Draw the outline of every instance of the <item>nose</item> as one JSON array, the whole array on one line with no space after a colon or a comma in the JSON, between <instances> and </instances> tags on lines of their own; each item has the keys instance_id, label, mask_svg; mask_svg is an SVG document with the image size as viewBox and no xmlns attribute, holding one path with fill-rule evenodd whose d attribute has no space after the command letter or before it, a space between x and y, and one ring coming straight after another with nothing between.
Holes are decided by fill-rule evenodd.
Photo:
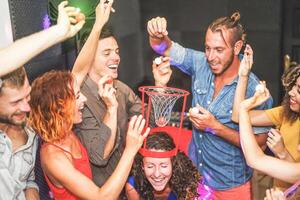
<instances>
[{"instance_id":1,"label":"nose","mask_svg":"<svg viewBox=\"0 0 300 200\"><path fill-rule=\"evenodd\" d=\"M116 52L115 51L112 55L112 59L115 61L118 61L118 63L120 59L120 55Z\"/></svg>"},{"instance_id":2,"label":"nose","mask_svg":"<svg viewBox=\"0 0 300 200\"><path fill-rule=\"evenodd\" d=\"M20 109L19 107L20 111L25 112L30 112L31 110L30 106L27 100L25 98L24 100L20 102Z\"/></svg>"},{"instance_id":3,"label":"nose","mask_svg":"<svg viewBox=\"0 0 300 200\"><path fill-rule=\"evenodd\" d=\"M215 56L215 54L213 50L210 50L206 52L207 60L210 61L214 60Z\"/></svg>"},{"instance_id":4,"label":"nose","mask_svg":"<svg viewBox=\"0 0 300 200\"><path fill-rule=\"evenodd\" d=\"M154 173L154 175L156 178L160 176L160 171L158 167L156 167Z\"/></svg>"},{"instance_id":5,"label":"nose","mask_svg":"<svg viewBox=\"0 0 300 200\"><path fill-rule=\"evenodd\" d=\"M294 85L291 90L288 92L289 96L294 96L295 92L294 94L294 91L296 88Z\"/></svg>"}]
</instances>

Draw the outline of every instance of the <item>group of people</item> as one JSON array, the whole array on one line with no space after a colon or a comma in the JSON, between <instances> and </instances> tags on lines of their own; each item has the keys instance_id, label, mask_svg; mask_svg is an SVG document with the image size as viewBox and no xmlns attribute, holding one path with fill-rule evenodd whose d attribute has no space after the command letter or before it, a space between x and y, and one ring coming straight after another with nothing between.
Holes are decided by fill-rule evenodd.
<instances>
[{"instance_id":1,"label":"group of people","mask_svg":"<svg viewBox=\"0 0 300 200\"><path fill-rule=\"evenodd\" d=\"M75 35L86 22L75 18L80 12L65 1L59 5L57 24L48 29L18 40L10 46L0 51L0 142L0 178L1 184L0 199L39 199L38 187L35 181L34 168L36 159L40 160L45 179L55 199L116 199L124 197L131 200L142 199L239 199L252 200L250 179L254 168L278 179L274 184L279 190L267 190L265 200L286 199L281 192L300 179L299 153L300 107L300 65L292 66L283 74L282 81L287 93L281 106L272 108L272 99L265 85L251 71L253 60L253 50L245 41L246 34L240 20L238 11L231 16L218 18L209 25L205 38L205 52L188 49L171 40L168 35L166 18L160 17L153 18L147 23L150 45L154 51L163 56L162 63L151 63L156 86L166 87L172 74L170 63L192 77L192 85L193 105L200 112L189 112L189 118L193 126L193 135L190 143L188 156L179 150L175 155L162 157L144 156L138 152L144 141L146 149L155 152L172 151L176 146L175 142L168 133L160 132L149 134L150 128L145 127L145 121L141 115L143 105L139 97L124 83L118 80L118 68L120 61L119 48L116 38L105 26L113 9L113 1L100 0L96 8L95 22L90 33L82 47L71 71L53 71L47 72L36 78L30 86L23 65L32 58L49 47ZM276 157L266 156L261 148L266 144ZM39 154L41 158L36 158L39 139L41 144ZM263 84L263 91L256 91L257 84ZM245 52L240 50L246 45Z\"/></svg>"}]
</instances>

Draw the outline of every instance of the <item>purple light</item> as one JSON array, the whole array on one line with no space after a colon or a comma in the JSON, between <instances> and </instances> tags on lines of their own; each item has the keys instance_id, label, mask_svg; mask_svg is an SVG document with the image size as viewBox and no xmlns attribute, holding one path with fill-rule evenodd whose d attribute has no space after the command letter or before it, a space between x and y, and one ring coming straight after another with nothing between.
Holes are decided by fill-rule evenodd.
<instances>
[{"instance_id":1,"label":"purple light","mask_svg":"<svg viewBox=\"0 0 300 200\"><path fill-rule=\"evenodd\" d=\"M51 22L49 17L47 13L43 18L43 29L47 29L51 26Z\"/></svg>"},{"instance_id":2,"label":"purple light","mask_svg":"<svg viewBox=\"0 0 300 200\"><path fill-rule=\"evenodd\" d=\"M204 131L207 132L212 133L210 134L216 135L216 134L212 128L208 127L207 128L206 127Z\"/></svg>"},{"instance_id":3,"label":"purple light","mask_svg":"<svg viewBox=\"0 0 300 200\"><path fill-rule=\"evenodd\" d=\"M168 45L167 42L162 42L162 43L158 45L154 45L154 48L157 53L162 54L163 54L163 52L167 49Z\"/></svg>"}]
</instances>

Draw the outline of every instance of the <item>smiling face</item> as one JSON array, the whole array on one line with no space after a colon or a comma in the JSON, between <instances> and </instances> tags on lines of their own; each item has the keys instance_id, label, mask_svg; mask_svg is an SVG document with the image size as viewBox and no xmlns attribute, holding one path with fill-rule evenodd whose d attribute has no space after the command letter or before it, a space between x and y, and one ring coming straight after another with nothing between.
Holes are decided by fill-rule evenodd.
<instances>
[{"instance_id":1,"label":"smiling face","mask_svg":"<svg viewBox=\"0 0 300 200\"><path fill-rule=\"evenodd\" d=\"M212 71L215 75L220 75L226 71L231 65L233 63L234 55L234 50L231 46L229 41L230 41L229 31L223 31L223 34L224 38L222 36L220 31L218 31L212 32L211 29L208 29L206 34L205 45L205 54L208 62ZM226 32L229 34L224 34ZM224 41L226 40L227 42Z\"/></svg>"},{"instance_id":2,"label":"smiling face","mask_svg":"<svg viewBox=\"0 0 300 200\"><path fill-rule=\"evenodd\" d=\"M96 52L95 59L93 64L93 68L92 72L98 74L96 75L101 77L105 75L108 75L115 79L118 77L118 67L120 62L119 49L117 42L114 37L111 36L106 38L99 40L98 47Z\"/></svg>"},{"instance_id":3,"label":"smiling face","mask_svg":"<svg viewBox=\"0 0 300 200\"><path fill-rule=\"evenodd\" d=\"M27 78L25 78L25 81L23 86L19 87L14 87L6 86L1 89L0 102L0 121L6 123L7 123L18 126L25 125L27 120L27 113L31 112L30 111L30 107L29 104L31 87L30 86Z\"/></svg>"},{"instance_id":4,"label":"smiling face","mask_svg":"<svg viewBox=\"0 0 300 200\"><path fill-rule=\"evenodd\" d=\"M164 190L172 176L172 165L171 158L160 158L144 157L143 160L143 167L145 175L148 180L151 184L154 189L154 190L159 192Z\"/></svg>"},{"instance_id":5,"label":"smiling face","mask_svg":"<svg viewBox=\"0 0 300 200\"><path fill-rule=\"evenodd\" d=\"M290 99L289 104L290 102L290 109L295 112L299 113L300 111L300 77L298 77L295 83L295 84L289 92Z\"/></svg>"},{"instance_id":6,"label":"smiling face","mask_svg":"<svg viewBox=\"0 0 300 200\"><path fill-rule=\"evenodd\" d=\"M75 104L74 112L73 121L74 124L78 124L78 123L82 122L82 113L81 111L84 107L84 103L86 102L87 98L80 92L80 88L76 82L75 80L74 83L73 89L74 87L75 101L76 101Z\"/></svg>"}]
</instances>

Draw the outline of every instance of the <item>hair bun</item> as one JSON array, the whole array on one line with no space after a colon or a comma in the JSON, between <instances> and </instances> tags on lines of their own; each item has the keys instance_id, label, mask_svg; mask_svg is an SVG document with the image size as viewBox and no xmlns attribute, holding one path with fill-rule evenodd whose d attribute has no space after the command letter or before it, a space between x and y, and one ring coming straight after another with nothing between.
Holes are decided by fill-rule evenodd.
<instances>
[{"instance_id":1,"label":"hair bun","mask_svg":"<svg viewBox=\"0 0 300 200\"><path fill-rule=\"evenodd\" d=\"M236 22L240 20L240 13L238 12L236 12L232 14L230 18L232 21Z\"/></svg>"}]
</instances>

